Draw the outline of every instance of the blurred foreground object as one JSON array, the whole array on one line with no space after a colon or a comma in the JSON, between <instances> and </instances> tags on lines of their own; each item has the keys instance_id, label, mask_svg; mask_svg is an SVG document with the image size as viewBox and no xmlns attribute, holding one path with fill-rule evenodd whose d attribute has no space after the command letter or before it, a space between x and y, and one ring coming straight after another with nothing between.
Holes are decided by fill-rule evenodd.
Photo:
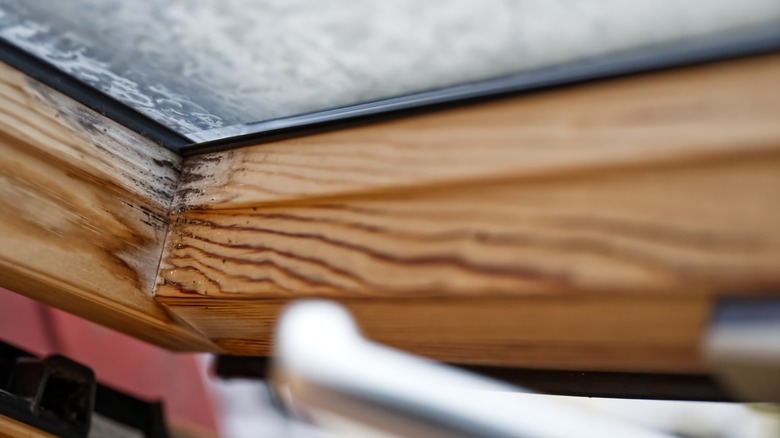
<instances>
[{"instance_id":1,"label":"blurred foreground object","mask_svg":"<svg viewBox=\"0 0 780 438\"><path fill-rule=\"evenodd\" d=\"M338 305L322 301L310 301L292 304L282 316L277 329L276 348L277 361L273 373L273 383L280 400L294 412L326 427L350 424L349 428L357 427L353 423L403 436L580 437L585 433L592 436L609 437L661 437L667 435L646 430L549 400L496 397L501 393L522 391L517 388L479 377L367 341L361 336L348 313Z\"/></svg>"},{"instance_id":2,"label":"blurred foreground object","mask_svg":"<svg viewBox=\"0 0 780 438\"><path fill-rule=\"evenodd\" d=\"M97 380L96 411L98 416L117 412L133 424L156 424L150 420L144 423L143 414L155 421L154 415L165 413L166 425L176 437L208 438L217 436L217 421L213 410L215 406L195 355L172 353L6 290L0 288L0 342L11 344L0 350L0 389L4 389L3 372L10 373L18 358L45 363L48 359L38 359L64 356L94 372L93 380ZM93 420L92 437L112 436L103 419ZM4 429L0 425L0 437Z\"/></svg>"}]
</instances>

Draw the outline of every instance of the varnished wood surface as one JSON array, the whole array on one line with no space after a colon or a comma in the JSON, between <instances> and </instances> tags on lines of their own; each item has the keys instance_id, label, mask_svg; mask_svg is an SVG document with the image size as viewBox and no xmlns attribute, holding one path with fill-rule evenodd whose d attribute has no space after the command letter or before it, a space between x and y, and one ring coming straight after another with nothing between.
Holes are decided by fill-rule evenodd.
<instances>
[{"instance_id":1,"label":"varnished wood surface","mask_svg":"<svg viewBox=\"0 0 780 438\"><path fill-rule=\"evenodd\" d=\"M1 286L138 337L177 350L203 350L216 349L208 340L172 316L152 298L160 253L168 222L167 215L181 162L175 155L4 65L0 65L0 279Z\"/></svg>"},{"instance_id":2,"label":"varnished wood surface","mask_svg":"<svg viewBox=\"0 0 780 438\"><path fill-rule=\"evenodd\" d=\"M370 339L420 355L453 363L573 370L668 372L676 373L701 372L707 369L699 354L699 340L705 329L710 310L710 300L705 296L687 296L679 294L630 295L622 294L584 294L580 295L547 295L504 297L434 297L390 299L384 297L341 299ZM244 354L268 355L272 352L271 338L276 317L289 301L285 299L248 299L196 296L186 300L160 297L181 316L196 323L214 337L214 341L227 351Z\"/></svg>"},{"instance_id":3,"label":"varnished wood surface","mask_svg":"<svg viewBox=\"0 0 780 438\"><path fill-rule=\"evenodd\" d=\"M780 88L780 56L773 55L601 82L366 127L203 156L187 160L174 205L157 287L157 299L225 349L238 354L267 353L273 319L282 302L303 297L331 297L349 304L371 337L433 358L468 363L634 371L703 371L697 345L712 304L718 295L780 292Z\"/></svg>"},{"instance_id":4,"label":"varnished wood surface","mask_svg":"<svg viewBox=\"0 0 780 438\"><path fill-rule=\"evenodd\" d=\"M307 296L368 297L471 296L624 291L633 293L665 291L671 289L759 289L780 285L780 170L779 152L634 168L620 168L559 177L500 181L378 195L354 196L312 202L228 210L192 210L175 216L162 268L160 295L193 293L212 296L297 297Z\"/></svg>"},{"instance_id":5,"label":"varnished wood surface","mask_svg":"<svg viewBox=\"0 0 780 438\"><path fill-rule=\"evenodd\" d=\"M228 351L239 353L266 353L275 302L304 297L331 297L350 303L370 336L434 358L461 362L583 369L649 371L699 371L705 367L698 357L697 341L705 329L710 307L716 296L769 290L780 285L780 211L775 200L780 198L780 153L629 169L622 168L569 177L513 181L397 193L244 209L189 211L175 222L166 251L157 298ZM557 333L558 342L528 342L535 331ZM360 319L364 306L387 309L379 321L374 313ZM582 313L576 301L601 303ZM488 309L474 316L469 311L483 306ZM659 330L670 336L656 340ZM505 322L494 327L495 317Z\"/></svg>"},{"instance_id":6,"label":"varnished wood surface","mask_svg":"<svg viewBox=\"0 0 780 438\"><path fill-rule=\"evenodd\" d=\"M307 297L331 297L348 305L371 338L433 358L463 363L622 371L706 372L698 348L714 300L723 295L780 292L780 170L780 56L771 55L576 86L380 124L191 158L182 165L171 153L3 66L0 84L0 205L4 214L0 226L0 285L171 349L267 355L276 313L290 300Z\"/></svg>"},{"instance_id":7,"label":"varnished wood surface","mask_svg":"<svg viewBox=\"0 0 780 438\"><path fill-rule=\"evenodd\" d=\"M504 178L545 177L623 166L628 167L776 149L780 133L777 79L780 75L780 56L772 55L646 74L559 89L376 124L190 158L185 167L176 207L180 209L221 209L349 194L474 182Z\"/></svg>"}]
</instances>

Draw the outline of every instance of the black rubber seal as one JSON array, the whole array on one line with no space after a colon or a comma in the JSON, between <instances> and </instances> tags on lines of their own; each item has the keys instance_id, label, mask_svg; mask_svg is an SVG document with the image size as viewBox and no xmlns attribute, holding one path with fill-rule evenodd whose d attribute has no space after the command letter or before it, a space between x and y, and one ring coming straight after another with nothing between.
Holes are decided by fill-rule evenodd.
<instances>
[{"instance_id":1,"label":"black rubber seal","mask_svg":"<svg viewBox=\"0 0 780 438\"><path fill-rule=\"evenodd\" d=\"M181 148L182 155L189 156L317 133L449 108L558 87L683 66L712 62L730 58L760 55L780 50L780 28L764 28L711 37L704 37L582 60L569 62L560 65L531 70L508 76L334 109L271 120L231 126L189 134L197 142Z\"/></svg>"},{"instance_id":2,"label":"black rubber seal","mask_svg":"<svg viewBox=\"0 0 780 438\"><path fill-rule=\"evenodd\" d=\"M318 133L476 103L504 97L546 90L551 88L682 66L706 63L731 58L760 55L780 50L780 29L764 27L759 29L714 37L700 38L567 63L561 65L541 68L503 77L338 108L277 119L230 126L184 135L145 115L118 100L0 38L0 60L159 144L184 156L190 156Z\"/></svg>"},{"instance_id":3,"label":"black rubber seal","mask_svg":"<svg viewBox=\"0 0 780 438\"><path fill-rule=\"evenodd\" d=\"M31 77L64 94L95 111L121 124L158 144L177 152L184 146L193 143L186 137L128 106L118 100L82 81L60 70L56 67L15 46L0 37L0 60Z\"/></svg>"}]
</instances>

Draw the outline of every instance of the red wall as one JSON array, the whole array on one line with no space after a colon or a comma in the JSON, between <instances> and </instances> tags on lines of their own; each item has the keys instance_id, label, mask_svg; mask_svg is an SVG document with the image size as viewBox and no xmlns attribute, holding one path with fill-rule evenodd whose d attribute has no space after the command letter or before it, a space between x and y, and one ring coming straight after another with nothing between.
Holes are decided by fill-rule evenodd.
<instances>
[{"instance_id":1,"label":"red wall","mask_svg":"<svg viewBox=\"0 0 780 438\"><path fill-rule=\"evenodd\" d=\"M191 354L175 354L45 305L0 288L0 339L6 342L39 355L58 353L91 367L101 383L146 400L163 400L167 419L175 425L194 429L207 435L217 435L217 430L213 400L208 392L199 357Z\"/></svg>"}]
</instances>

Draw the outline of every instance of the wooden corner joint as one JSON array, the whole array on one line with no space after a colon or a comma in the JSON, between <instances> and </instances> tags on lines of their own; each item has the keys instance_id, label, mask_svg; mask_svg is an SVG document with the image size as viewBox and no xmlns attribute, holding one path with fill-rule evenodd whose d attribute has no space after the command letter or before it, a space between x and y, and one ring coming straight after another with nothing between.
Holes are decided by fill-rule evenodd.
<instances>
[{"instance_id":1,"label":"wooden corner joint","mask_svg":"<svg viewBox=\"0 0 780 438\"><path fill-rule=\"evenodd\" d=\"M691 372L706 369L698 348L714 298L724 291L764 290L780 285L780 125L779 56L770 55L594 83L341 131L193 157L186 160L3 66L0 84L0 206L4 213L0 267L2 286L171 349L266 355L277 312L288 301L304 297L328 297L345 303L372 338L437 359L463 363L605 370Z\"/></svg>"},{"instance_id":2,"label":"wooden corner joint","mask_svg":"<svg viewBox=\"0 0 780 438\"><path fill-rule=\"evenodd\" d=\"M700 372L708 368L701 355L701 340L715 298L725 293L748 294L780 285L780 123L780 93L774 85L780 74L780 56L771 55L601 82L352 129L188 158L174 199L155 298L231 354L268 354L276 313L291 299L322 296L345 303L372 338L433 358L461 363L623 371Z\"/></svg>"}]
</instances>

